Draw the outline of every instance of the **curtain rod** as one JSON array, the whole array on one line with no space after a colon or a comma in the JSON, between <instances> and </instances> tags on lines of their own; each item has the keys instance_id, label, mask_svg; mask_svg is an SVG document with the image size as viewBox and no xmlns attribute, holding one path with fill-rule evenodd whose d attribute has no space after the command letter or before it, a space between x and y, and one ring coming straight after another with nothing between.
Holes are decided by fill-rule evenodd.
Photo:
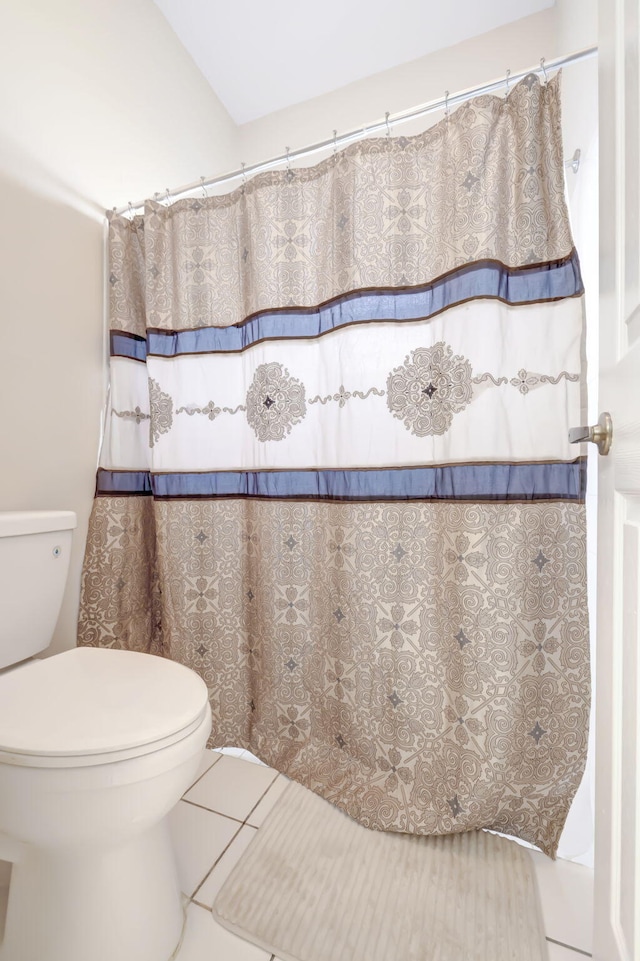
<instances>
[{"instance_id":1,"label":"curtain rod","mask_svg":"<svg viewBox=\"0 0 640 961\"><path fill-rule=\"evenodd\" d=\"M198 190L220 185L268 170L331 148L335 149L365 138L373 133L389 132L391 127L420 118L436 111L449 109L476 96L493 92L517 83L531 73L546 75L546 70L553 70L597 56L598 46L592 46L555 59L547 63L543 57L539 65L513 75L508 70L502 78L449 95L447 90L444 97L393 115L386 114L385 118L338 136L336 130L333 137L293 151L286 148L285 154L250 165L243 164L241 168L217 177L208 179L203 177L198 181L178 188L172 191L166 190L162 197L158 192L154 195L157 200L166 200L168 204ZM109 217L128 213L133 216L136 211L143 210L145 200L106 212Z\"/></svg>"}]
</instances>

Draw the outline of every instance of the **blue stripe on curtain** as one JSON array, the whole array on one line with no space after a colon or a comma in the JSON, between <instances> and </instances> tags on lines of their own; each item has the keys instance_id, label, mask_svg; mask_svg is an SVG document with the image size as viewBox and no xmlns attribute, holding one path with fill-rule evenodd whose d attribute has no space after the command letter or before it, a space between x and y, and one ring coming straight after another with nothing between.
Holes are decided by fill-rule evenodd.
<instances>
[{"instance_id":1,"label":"blue stripe on curtain","mask_svg":"<svg viewBox=\"0 0 640 961\"><path fill-rule=\"evenodd\" d=\"M149 473L99 470L97 492L101 494L152 494L159 498L215 498L234 497L359 501L443 499L486 500L543 500L547 499L582 500L585 490L584 459L568 463L496 464L461 465L435 467L353 470L308 470L228 471L193 473Z\"/></svg>"},{"instance_id":2,"label":"blue stripe on curtain","mask_svg":"<svg viewBox=\"0 0 640 961\"><path fill-rule=\"evenodd\" d=\"M97 474L96 487L96 494L131 495L149 495L153 493L151 483L151 474L147 471L107 470L99 467Z\"/></svg>"},{"instance_id":3,"label":"blue stripe on curtain","mask_svg":"<svg viewBox=\"0 0 640 961\"><path fill-rule=\"evenodd\" d=\"M409 290L371 291L347 294L319 307L271 310L262 312L240 324L228 327L207 327L180 331L148 330L148 354L167 357L184 354L241 351L267 339L313 338L351 324L376 321L409 321L429 318L454 305L477 299L497 299L511 305L553 301L581 295L584 291L577 254L574 250L567 259L526 268L509 268L499 263L486 261L467 265L430 284Z\"/></svg>"},{"instance_id":4,"label":"blue stripe on curtain","mask_svg":"<svg viewBox=\"0 0 640 961\"><path fill-rule=\"evenodd\" d=\"M139 336L114 330L110 331L110 355L123 357L145 362L147 353L147 344L145 339Z\"/></svg>"}]
</instances>

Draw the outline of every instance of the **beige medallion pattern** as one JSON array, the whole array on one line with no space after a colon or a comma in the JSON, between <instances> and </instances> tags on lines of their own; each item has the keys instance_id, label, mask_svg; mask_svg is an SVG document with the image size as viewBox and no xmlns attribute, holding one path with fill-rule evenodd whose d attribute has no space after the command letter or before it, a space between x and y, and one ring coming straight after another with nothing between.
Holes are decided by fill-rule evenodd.
<instances>
[{"instance_id":1,"label":"beige medallion pattern","mask_svg":"<svg viewBox=\"0 0 640 961\"><path fill-rule=\"evenodd\" d=\"M157 382L153 378L149 378L149 396L151 409L150 446L153 446L159 439L161 435L166 433L171 429L173 422L173 402L170 395L163 392Z\"/></svg>"},{"instance_id":2,"label":"beige medallion pattern","mask_svg":"<svg viewBox=\"0 0 640 961\"><path fill-rule=\"evenodd\" d=\"M81 642L161 652L196 669L210 686L214 723L212 745L244 745L273 766L320 793L371 828L435 834L482 826L519 836L553 853L583 766L588 728L589 682L583 506L560 503L381 505L224 501L152 503L148 498L98 498L93 514L83 584L85 599L80 625ZM162 586L162 618L157 617L160 582Z\"/></svg>"},{"instance_id":3,"label":"beige medallion pattern","mask_svg":"<svg viewBox=\"0 0 640 961\"><path fill-rule=\"evenodd\" d=\"M471 400L473 393L471 365L467 359L459 355L453 355L452 348L443 342L438 342L430 348L418 348L405 359L404 365L393 370L387 380L387 404L392 415L403 421L406 428L420 437L435 434L443 434L449 429L454 415L465 408Z\"/></svg>"},{"instance_id":4,"label":"beige medallion pattern","mask_svg":"<svg viewBox=\"0 0 640 961\"><path fill-rule=\"evenodd\" d=\"M169 206L149 200L144 218L112 220L111 327L144 335L145 327L176 329L234 325L257 312L279 306L314 306L349 291L383 287L389 289L427 283L471 261L490 260L513 266L553 261L568 255L572 245L564 194L558 75L543 86L532 75L513 88L507 99L483 95L459 107L451 116L416 137L374 138L360 141L313 167L260 174L229 195L181 200ZM145 271L150 281L143 301Z\"/></svg>"},{"instance_id":5,"label":"beige medallion pattern","mask_svg":"<svg viewBox=\"0 0 640 961\"><path fill-rule=\"evenodd\" d=\"M305 389L302 383L292 376L279 363L261 364L256 371L247 395L246 404L246 412L247 420L259 441L281 440L291 432L292 427L303 419L306 412Z\"/></svg>"}]
</instances>

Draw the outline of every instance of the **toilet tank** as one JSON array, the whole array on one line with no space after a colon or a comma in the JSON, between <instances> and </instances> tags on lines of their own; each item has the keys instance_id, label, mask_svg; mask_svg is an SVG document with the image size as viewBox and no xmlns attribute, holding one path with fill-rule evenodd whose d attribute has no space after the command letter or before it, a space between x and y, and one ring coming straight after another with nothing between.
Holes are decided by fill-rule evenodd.
<instances>
[{"instance_id":1,"label":"toilet tank","mask_svg":"<svg viewBox=\"0 0 640 961\"><path fill-rule=\"evenodd\" d=\"M70 511L0 511L0 669L28 658L49 646L60 610L69 566L72 532L76 525L76 514Z\"/></svg>"}]
</instances>

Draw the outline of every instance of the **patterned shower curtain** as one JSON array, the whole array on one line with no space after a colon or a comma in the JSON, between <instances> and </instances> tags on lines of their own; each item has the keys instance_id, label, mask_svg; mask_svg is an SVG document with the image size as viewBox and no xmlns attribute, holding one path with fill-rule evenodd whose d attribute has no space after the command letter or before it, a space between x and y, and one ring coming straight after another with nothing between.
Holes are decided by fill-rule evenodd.
<instances>
[{"instance_id":1,"label":"patterned shower curtain","mask_svg":"<svg viewBox=\"0 0 640 961\"><path fill-rule=\"evenodd\" d=\"M197 671L209 686L213 718L211 745L239 744L373 828L431 835L487 827L524 838L553 855L586 759L589 693L583 452L568 445L567 427L584 422L583 287L565 205L558 76L543 86L533 74L502 98L479 96L419 136L366 139L309 168L260 175L230 195L147 204L143 217L110 219L111 383L107 423L83 574L79 643L147 651L176 659Z\"/></svg>"}]
</instances>

